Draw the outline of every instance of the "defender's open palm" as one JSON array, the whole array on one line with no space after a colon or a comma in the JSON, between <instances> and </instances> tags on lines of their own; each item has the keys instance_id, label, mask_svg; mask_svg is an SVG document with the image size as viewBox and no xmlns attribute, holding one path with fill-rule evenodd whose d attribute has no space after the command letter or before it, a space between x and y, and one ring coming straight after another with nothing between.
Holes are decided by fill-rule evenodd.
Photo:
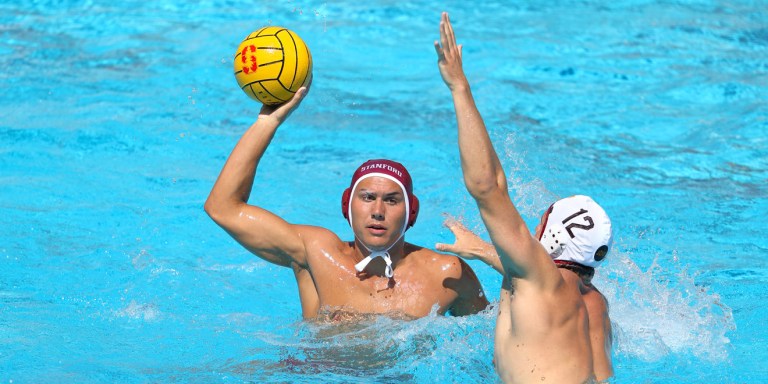
<instances>
[{"instance_id":1,"label":"defender's open palm","mask_svg":"<svg viewBox=\"0 0 768 384\"><path fill-rule=\"evenodd\" d=\"M442 78L448 87L452 90L467 85L467 81L462 66L462 45L457 45L455 35L447 13L443 12L441 17L440 28L440 41L435 41L434 44L438 59L438 65Z\"/></svg>"},{"instance_id":2,"label":"defender's open palm","mask_svg":"<svg viewBox=\"0 0 768 384\"><path fill-rule=\"evenodd\" d=\"M443 224L446 227L454 234L455 240L454 244L436 243L436 249L440 251L449 252L457 255L465 259L471 260L478 259L482 255L493 249L493 247L467 228L463 223L452 217L448 217Z\"/></svg>"},{"instance_id":3,"label":"defender's open palm","mask_svg":"<svg viewBox=\"0 0 768 384\"><path fill-rule=\"evenodd\" d=\"M452 244L438 243L435 246L437 250L452 253L466 260L479 260L490 266L504 276L503 268L495 248L492 244L486 242L469 229L462 223L453 217L448 216L443 224L455 235L455 242Z\"/></svg>"}]
</instances>

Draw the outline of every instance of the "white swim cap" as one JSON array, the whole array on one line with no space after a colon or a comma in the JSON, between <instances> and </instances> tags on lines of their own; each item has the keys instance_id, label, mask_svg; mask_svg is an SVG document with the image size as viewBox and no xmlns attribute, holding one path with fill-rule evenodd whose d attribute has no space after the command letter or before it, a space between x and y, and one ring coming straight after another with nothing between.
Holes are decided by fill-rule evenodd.
<instances>
[{"instance_id":1,"label":"white swim cap","mask_svg":"<svg viewBox=\"0 0 768 384\"><path fill-rule=\"evenodd\" d=\"M610 219L602 208L588 196L576 195L556 201L551 207L549 215L541 234L540 241L550 256L555 260L561 260L573 262L590 267L596 267L604 260L607 253L612 244L612 228Z\"/></svg>"}]
</instances>

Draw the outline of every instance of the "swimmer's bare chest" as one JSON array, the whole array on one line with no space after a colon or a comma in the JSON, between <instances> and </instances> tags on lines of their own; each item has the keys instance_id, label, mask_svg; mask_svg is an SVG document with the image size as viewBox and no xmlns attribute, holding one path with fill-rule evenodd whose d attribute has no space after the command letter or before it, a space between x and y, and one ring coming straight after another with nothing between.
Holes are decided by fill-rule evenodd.
<instances>
[{"instance_id":1,"label":"swimmer's bare chest","mask_svg":"<svg viewBox=\"0 0 768 384\"><path fill-rule=\"evenodd\" d=\"M408 315L421 317L428 315L434 306L438 305L438 313L444 313L455 299L458 294L442 286L439 268L433 268L427 263L419 262L421 256L416 252L410 253L407 259L400 260L395 267L394 276L390 279L375 272L383 273L383 260L377 258L369 264L370 274L359 274L354 267L360 257L355 258L352 243L337 243L330 241L320 245L318 241L314 243L308 259L310 272L317 292L321 310L337 309L362 313L379 313L400 312Z\"/></svg>"},{"instance_id":2,"label":"swimmer's bare chest","mask_svg":"<svg viewBox=\"0 0 768 384\"><path fill-rule=\"evenodd\" d=\"M400 273L396 270L394 278L389 278L378 276L362 276L358 275L338 277L337 279L318 279L318 291L321 307L342 309L362 313L389 313L396 312L419 317L426 316L436 304L440 313L444 312L443 306L453 298L449 294L444 293L443 287L430 287L429 279L419 279L408 273Z\"/></svg>"}]
</instances>

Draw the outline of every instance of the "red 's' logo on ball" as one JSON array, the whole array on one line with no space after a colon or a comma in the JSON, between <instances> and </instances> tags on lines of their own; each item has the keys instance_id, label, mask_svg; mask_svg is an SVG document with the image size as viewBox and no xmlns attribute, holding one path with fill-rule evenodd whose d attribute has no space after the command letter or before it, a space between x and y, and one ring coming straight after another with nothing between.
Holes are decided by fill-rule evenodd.
<instances>
[{"instance_id":1,"label":"red 's' logo on ball","mask_svg":"<svg viewBox=\"0 0 768 384\"><path fill-rule=\"evenodd\" d=\"M254 72L258 69L257 56L254 54L256 49L252 44L243 48L241 55L241 61L243 65L242 69L245 74L249 74L251 71ZM247 65L249 59L252 63L249 68ZM249 49L252 55L246 56Z\"/></svg>"}]
</instances>

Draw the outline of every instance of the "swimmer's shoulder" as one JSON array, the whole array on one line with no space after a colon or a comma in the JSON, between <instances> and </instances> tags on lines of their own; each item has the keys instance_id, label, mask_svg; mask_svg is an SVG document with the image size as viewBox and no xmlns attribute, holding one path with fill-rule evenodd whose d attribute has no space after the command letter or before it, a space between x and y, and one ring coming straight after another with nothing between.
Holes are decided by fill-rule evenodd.
<instances>
[{"instance_id":1,"label":"swimmer's shoulder","mask_svg":"<svg viewBox=\"0 0 768 384\"><path fill-rule=\"evenodd\" d=\"M587 287L591 288L588 291L582 294L582 297L585 304L589 313L596 314L607 314L609 309L608 304L607 298L598 290L591 284Z\"/></svg>"},{"instance_id":2,"label":"swimmer's shoulder","mask_svg":"<svg viewBox=\"0 0 768 384\"><path fill-rule=\"evenodd\" d=\"M312 225L304 225L296 224L294 227L303 241L308 247L314 245L321 246L319 245L327 246L331 244L340 246L347 243L340 239L338 235L326 228Z\"/></svg>"},{"instance_id":3,"label":"swimmer's shoulder","mask_svg":"<svg viewBox=\"0 0 768 384\"><path fill-rule=\"evenodd\" d=\"M426 248L412 244L406 242L406 249L409 258L421 268L429 269L434 274L437 272L443 272L437 274L442 274L453 277L460 277L465 264L458 256L442 253Z\"/></svg>"},{"instance_id":4,"label":"swimmer's shoulder","mask_svg":"<svg viewBox=\"0 0 768 384\"><path fill-rule=\"evenodd\" d=\"M349 258L354 249L353 242L343 241L340 237L330 230L324 227L308 225L296 225L296 229L303 242L308 260L313 261L328 260L327 256L330 255L337 257L344 255ZM316 267L324 263L319 264L314 264Z\"/></svg>"}]
</instances>

